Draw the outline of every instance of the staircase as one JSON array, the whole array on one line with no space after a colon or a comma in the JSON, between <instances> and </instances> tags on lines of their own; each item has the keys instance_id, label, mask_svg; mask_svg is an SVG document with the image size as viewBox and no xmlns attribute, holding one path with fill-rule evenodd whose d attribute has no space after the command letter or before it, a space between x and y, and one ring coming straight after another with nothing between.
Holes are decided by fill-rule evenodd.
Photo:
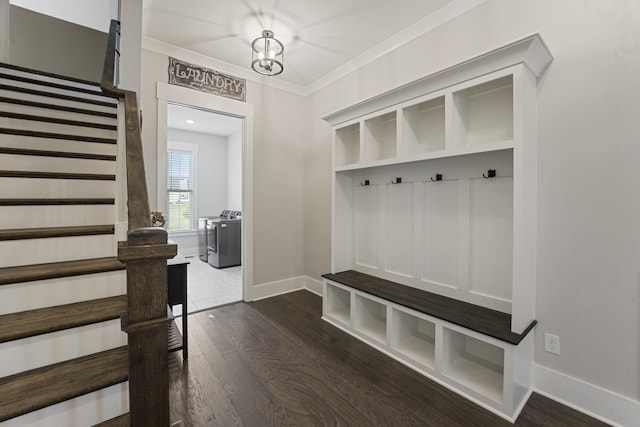
<instances>
[{"instance_id":1,"label":"staircase","mask_svg":"<svg viewBox=\"0 0 640 427\"><path fill-rule=\"evenodd\" d=\"M118 152L118 100L102 94L98 84L32 71L0 63L0 239L0 424L6 427L22 426L80 426L97 424L110 420L108 425L129 425L128 362L127 336L121 329L120 315L127 311L125 266L117 258L118 240L126 240L126 187L117 179L123 158Z\"/></svg>"}]
</instances>

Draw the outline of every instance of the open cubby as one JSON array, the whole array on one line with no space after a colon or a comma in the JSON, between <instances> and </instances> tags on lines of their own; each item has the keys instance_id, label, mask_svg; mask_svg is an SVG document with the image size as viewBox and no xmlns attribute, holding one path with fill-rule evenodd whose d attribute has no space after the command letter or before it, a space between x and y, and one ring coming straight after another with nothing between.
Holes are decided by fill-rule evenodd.
<instances>
[{"instance_id":1,"label":"open cubby","mask_svg":"<svg viewBox=\"0 0 640 427\"><path fill-rule=\"evenodd\" d=\"M392 158L396 156L397 144L397 135L396 112L395 111L366 120L365 121L365 136L364 141L365 147L365 161L374 161Z\"/></svg>"},{"instance_id":2,"label":"open cubby","mask_svg":"<svg viewBox=\"0 0 640 427\"><path fill-rule=\"evenodd\" d=\"M403 109L404 126L403 130L404 154L409 155L421 154L445 149L445 100L444 95L440 97L426 101L407 107Z\"/></svg>"},{"instance_id":3,"label":"open cubby","mask_svg":"<svg viewBox=\"0 0 640 427\"><path fill-rule=\"evenodd\" d=\"M327 306L326 311L326 315L347 325L350 325L351 306L350 302L351 296L350 292L327 283L327 298L326 302Z\"/></svg>"},{"instance_id":4,"label":"open cubby","mask_svg":"<svg viewBox=\"0 0 640 427\"><path fill-rule=\"evenodd\" d=\"M443 374L457 382L496 402L501 403L503 399L504 367L504 349L453 330L444 328L444 361L442 369Z\"/></svg>"},{"instance_id":5,"label":"open cubby","mask_svg":"<svg viewBox=\"0 0 640 427\"><path fill-rule=\"evenodd\" d=\"M356 295L355 300L355 306L354 329L371 338L386 345L387 306L386 305L360 295Z\"/></svg>"},{"instance_id":6,"label":"open cubby","mask_svg":"<svg viewBox=\"0 0 640 427\"><path fill-rule=\"evenodd\" d=\"M336 165L347 165L356 163L360 161L360 127L359 122L336 130Z\"/></svg>"},{"instance_id":7,"label":"open cubby","mask_svg":"<svg viewBox=\"0 0 640 427\"><path fill-rule=\"evenodd\" d=\"M393 318L390 344L392 348L408 358L432 369L435 367L435 323L429 321L403 311L393 308L392 313Z\"/></svg>"},{"instance_id":8,"label":"open cubby","mask_svg":"<svg viewBox=\"0 0 640 427\"><path fill-rule=\"evenodd\" d=\"M454 93L454 105L458 121L455 125L457 129L457 144L462 147L470 145L508 141L513 139L514 122L513 99L513 75L503 77L463 89Z\"/></svg>"}]
</instances>

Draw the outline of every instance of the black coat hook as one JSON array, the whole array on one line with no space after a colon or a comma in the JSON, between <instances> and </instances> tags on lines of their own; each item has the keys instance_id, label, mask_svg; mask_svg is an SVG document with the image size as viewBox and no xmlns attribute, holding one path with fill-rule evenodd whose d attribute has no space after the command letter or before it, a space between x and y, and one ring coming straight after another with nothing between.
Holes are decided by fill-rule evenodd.
<instances>
[{"instance_id":1,"label":"black coat hook","mask_svg":"<svg viewBox=\"0 0 640 427\"><path fill-rule=\"evenodd\" d=\"M496 177L496 170L491 169L490 168L485 176L485 174L481 175L485 178L492 178Z\"/></svg>"},{"instance_id":2,"label":"black coat hook","mask_svg":"<svg viewBox=\"0 0 640 427\"><path fill-rule=\"evenodd\" d=\"M396 181L391 181L392 184L400 184L402 182L402 178L400 177L398 177L394 180Z\"/></svg>"},{"instance_id":3,"label":"black coat hook","mask_svg":"<svg viewBox=\"0 0 640 427\"><path fill-rule=\"evenodd\" d=\"M443 179L443 175L441 174L436 174L435 179L432 177L429 179L433 182L442 181Z\"/></svg>"},{"instance_id":4,"label":"black coat hook","mask_svg":"<svg viewBox=\"0 0 640 427\"><path fill-rule=\"evenodd\" d=\"M370 181L369 180L365 180L365 181L360 183L361 186L368 186L370 185Z\"/></svg>"}]
</instances>

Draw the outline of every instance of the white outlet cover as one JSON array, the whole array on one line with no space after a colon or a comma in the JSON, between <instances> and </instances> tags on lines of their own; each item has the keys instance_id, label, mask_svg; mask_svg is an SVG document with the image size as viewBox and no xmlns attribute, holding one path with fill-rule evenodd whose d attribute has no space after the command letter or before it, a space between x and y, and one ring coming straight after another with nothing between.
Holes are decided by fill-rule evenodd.
<instances>
[{"instance_id":1,"label":"white outlet cover","mask_svg":"<svg viewBox=\"0 0 640 427\"><path fill-rule=\"evenodd\" d=\"M560 345L559 336L547 333L544 333L544 347L545 351L558 355L560 355Z\"/></svg>"}]
</instances>

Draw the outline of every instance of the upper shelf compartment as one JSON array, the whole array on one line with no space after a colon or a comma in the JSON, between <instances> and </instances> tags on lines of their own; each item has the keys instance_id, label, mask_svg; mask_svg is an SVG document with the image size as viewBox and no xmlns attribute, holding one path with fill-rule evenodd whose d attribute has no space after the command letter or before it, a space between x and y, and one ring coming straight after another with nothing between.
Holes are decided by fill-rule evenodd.
<instances>
[{"instance_id":1,"label":"upper shelf compartment","mask_svg":"<svg viewBox=\"0 0 640 427\"><path fill-rule=\"evenodd\" d=\"M518 145L523 123L520 110L514 109L531 78L535 81L552 61L552 57L539 35L536 34L493 50L395 89L323 117L334 129L334 171L346 170L513 148Z\"/></svg>"},{"instance_id":2,"label":"upper shelf compartment","mask_svg":"<svg viewBox=\"0 0 640 427\"><path fill-rule=\"evenodd\" d=\"M512 140L514 132L513 89L513 75L512 74L453 92L453 109L454 145L460 148L470 148L475 145L502 142Z\"/></svg>"}]
</instances>

